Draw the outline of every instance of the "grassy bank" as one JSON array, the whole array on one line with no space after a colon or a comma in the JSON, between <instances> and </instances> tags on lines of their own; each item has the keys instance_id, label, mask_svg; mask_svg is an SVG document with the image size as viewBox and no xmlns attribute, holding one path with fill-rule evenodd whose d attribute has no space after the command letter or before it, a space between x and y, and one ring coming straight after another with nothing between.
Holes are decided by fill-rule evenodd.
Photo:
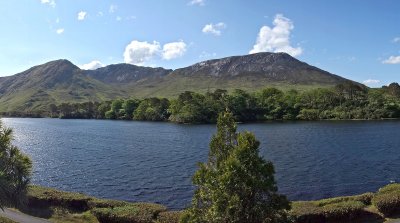
<instances>
[{"instance_id":1,"label":"grassy bank","mask_svg":"<svg viewBox=\"0 0 400 223\"><path fill-rule=\"evenodd\" d=\"M78 193L66 192L44 187L34 186L30 186L28 196L28 203L27 208L19 210L30 215L47 219L53 222L62 222L117 223L133 222L134 223L174 223L178 222L182 211L168 211L166 207L158 204L146 203L135 203L97 198ZM293 218L295 223L313 223L366 222L375 223L384 222L400 214L400 184L391 184L382 188L375 193L367 193L359 195L332 198L314 201L298 201L292 202L292 209L290 213Z\"/></svg>"}]
</instances>

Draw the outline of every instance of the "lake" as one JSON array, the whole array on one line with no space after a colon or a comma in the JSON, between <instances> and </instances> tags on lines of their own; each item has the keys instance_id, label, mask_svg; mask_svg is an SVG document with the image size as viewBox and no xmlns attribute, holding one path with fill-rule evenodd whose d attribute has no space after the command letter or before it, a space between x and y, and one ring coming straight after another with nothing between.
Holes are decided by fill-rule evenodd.
<instances>
[{"instance_id":1,"label":"lake","mask_svg":"<svg viewBox=\"0 0 400 223\"><path fill-rule=\"evenodd\" d=\"M191 178L197 167L197 163L206 161L208 152L208 143L215 130L215 125L182 125L170 123L123 121L2 118L4 124L14 129L14 143L32 158L34 165L32 183L70 191L80 192L99 197L132 201L153 202L163 204L172 209L180 209L186 207L190 202L194 188L191 183ZM239 124L239 130L253 131L261 142L261 155L275 164L276 178L281 193L285 194L292 200L304 200L317 199L341 195L352 195L375 190L391 181L400 181L400 121L321 121L317 122L274 122L254 124Z\"/></svg>"}]
</instances>

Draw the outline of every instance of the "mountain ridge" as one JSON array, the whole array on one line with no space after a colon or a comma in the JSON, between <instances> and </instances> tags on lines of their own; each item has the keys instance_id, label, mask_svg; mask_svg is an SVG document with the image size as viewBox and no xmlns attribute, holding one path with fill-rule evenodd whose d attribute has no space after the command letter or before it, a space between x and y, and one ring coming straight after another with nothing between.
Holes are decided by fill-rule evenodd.
<instances>
[{"instance_id":1,"label":"mountain ridge","mask_svg":"<svg viewBox=\"0 0 400 223\"><path fill-rule=\"evenodd\" d=\"M109 100L121 97L136 97L140 98L149 97L174 97L185 91L194 91L202 93L220 88L228 90L239 89L253 91L267 87L275 87L283 89L293 88L298 89L324 87L330 87L349 80L298 60L285 53L258 53L249 55L228 57L203 61L189 66L173 70L172 69L145 67L122 63L109 65L95 70L84 70L65 59L57 60L38 65L11 76L0 77L0 111L32 111L45 109L50 103L59 104L65 102L73 102L100 101Z\"/></svg>"}]
</instances>

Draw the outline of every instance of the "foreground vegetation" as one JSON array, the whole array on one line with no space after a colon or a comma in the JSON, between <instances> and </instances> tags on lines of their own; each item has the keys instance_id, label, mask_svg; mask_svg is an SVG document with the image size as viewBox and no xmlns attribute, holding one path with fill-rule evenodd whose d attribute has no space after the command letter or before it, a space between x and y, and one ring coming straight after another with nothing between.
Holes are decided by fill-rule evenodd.
<instances>
[{"instance_id":1,"label":"foreground vegetation","mask_svg":"<svg viewBox=\"0 0 400 223\"><path fill-rule=\"evenodd\" d=\"M185 213L182 219L183 223L241 223L245 222L258 223L282 223L289 222L287 212L290 208L289 202L285 196L278 193L278 188L275 181L274 176L275 171L272 163L265 160L259 155L259 143L253 133L247 132L237 133L237 127L232 113L228 112L219 114L217 125L217 131L211 140L208 161L205 163L201 163L193 178L193 183L196 187L190 208Z\"/></svg>"},{"instance_id":2,"label":"foreground vegetation","mask_svg":"<svg viewBox=\"0 0 400 223\"><path fill-rule=\"evenodd\" d=\"M18 148L12 145L11 140L12 142L13 134L12 129L7 128L3 126L0 121L0 208L3 208L4 206L13 207L18 207L24 204L25 199L25 195L27 187L30 181L30 177L32 164L30 160L26 155L22 154Z\"/></svg>"},{"instance_id":3,"label":"foreground vegetation","mask_svg":"<svg viewBox=\"0 0 400 223\"><path fill-rule=\"evenodd\" d=\"M23 212L38 217L48 219L52 222L62 222L79 223L83 222L96 223L100 222L115 223L126 223L130 222L141 223L178 223L185 214L185 211L170 211L165 207L159 204L143 203L135 203L97 198L78 193L66 192L38 186L30 186L28 193L28 203L27 208L19 210ZM297 201L291 202L291 210L287 213L294 223L344 223L342 222L363 223L367 222L374 223L381 223L400 215L400 184L389 184L375 193L367 193L359 195L339 197L313 201Z\"/></svg>"},{"instance_id":4,"label":"foreground vegetation","mask_svg":"<svg viewBox=\"0 0 400 223\"><path fill-rule=\"evenodd\" d=\"M229 93L224 90L217 90L203 94L188 91L180 94L176 99L159 98L133 99L120 99L112 101L79 103L73 104L66 103L49 105L48 110L35 113L22 113L14 112L2 113L7 116L22 116L68 118L101 119L142 120L153 121L171 121L181 123L215 123L219 113L228 108L234 115L236 121L243 122L274 120L305 120L342 119L373 119L400 118L400 87L396 82L378 89L369 89L361 85L351 82L338 85L334 88L327 88L313 89L300 92L295 90L282 91L275 88L269 88L256 92L251 93L241 90L235 90Z\"/></svg>"}]
</instances>

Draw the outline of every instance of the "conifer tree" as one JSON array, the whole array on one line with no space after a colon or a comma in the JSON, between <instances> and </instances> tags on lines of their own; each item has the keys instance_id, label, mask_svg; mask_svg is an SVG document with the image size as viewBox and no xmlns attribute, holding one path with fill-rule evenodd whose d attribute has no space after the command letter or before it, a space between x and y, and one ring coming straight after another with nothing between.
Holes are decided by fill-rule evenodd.
<instances>
[{"instance_id":1,"label":"conifer tree","mask_svg":"<svg viewBox=\"0 0 400 223\"><path fill-rule=\"evenodd\" d=\"M197 188L194 195L191 206L186 212L181 221L187 223L276 223L288 222L287 215L287 210L290 208L289 203L285 196L278 194L276 183L274 177L274 168L272 163L264 160L259 154L259 142L251 132L236 133L237 128L233 116L230 112L226 112L219 115L217 126L217 133L213 136L211 141L208 162L200 164L198 169L193 178L193 183Z\"/></svg>"}]
</instances>

